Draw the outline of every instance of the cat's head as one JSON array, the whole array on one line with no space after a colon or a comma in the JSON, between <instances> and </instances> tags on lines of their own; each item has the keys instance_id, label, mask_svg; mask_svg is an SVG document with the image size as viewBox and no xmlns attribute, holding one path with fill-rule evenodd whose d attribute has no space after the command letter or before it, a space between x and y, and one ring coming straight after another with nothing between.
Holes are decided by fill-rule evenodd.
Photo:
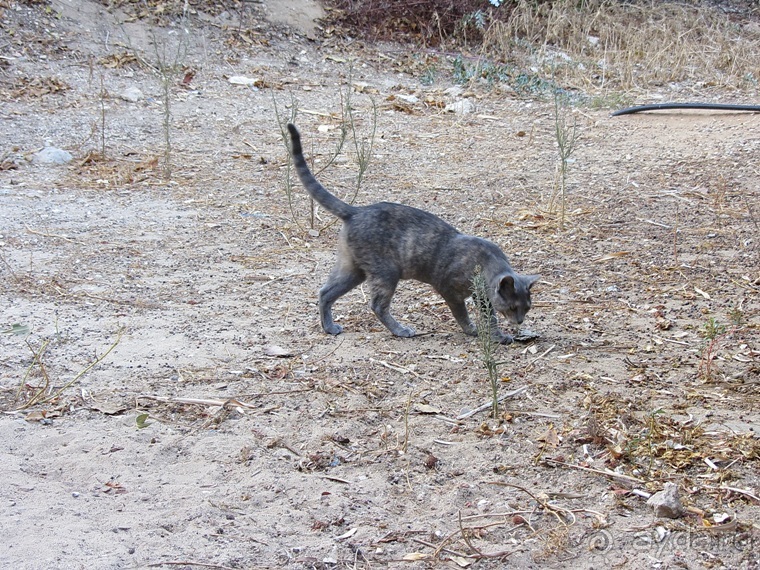
<instances>
[{"instance_id":1,"label":"cat's head","mask_svg":"<svg viewBox=\"0 0 760 570\"><path fill-rule=\"evenodd\" d=\"M534 283L539 279L540 275L505 274L499 277L496 282L491 302L495 310L503 315L511 324L521 324L531 307L531 289Z\"/></svg>"}]
</instances>

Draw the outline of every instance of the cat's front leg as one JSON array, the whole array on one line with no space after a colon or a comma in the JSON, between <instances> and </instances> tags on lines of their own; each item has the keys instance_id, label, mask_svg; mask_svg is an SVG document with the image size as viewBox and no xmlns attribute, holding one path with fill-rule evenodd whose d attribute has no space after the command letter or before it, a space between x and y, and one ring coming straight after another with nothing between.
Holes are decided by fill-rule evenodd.
<instances>
[{"instance_id":1,"label":"cat's front leg","mask_svg":"<svg viewBox=\"0 0 760 570\"><path fill-rule=\"evenodd\" d=\"M444 298L453 315L465 334L472 336L477 336L477 328L470 318L464 301L456 299L448 299Z\"/></svg>"},{"instance_id":2,"label":"cat's front leg","mask_svg":"<svg viewBox=\"0 0 760 570\"><path fill-rule=\"evenodd\" d=\"M515 337L501 330L498 325L498 320L495 312L492 312L490 320L491 338L496 342L500 344L509 344L513 342Z\"/></svg>"},{"instance_id":3,"label":"cat's front leg","mask_svg":"<svg viewBox=\"0 0 760 570\"><path fill-rule=\"evenodd\" d=\"M400 324L390 313L389 307L385 306L380 306L373 302L372 304L372 308L378 318L386 327L393 334L398 337L409 338L416 335L416 331L411 327Z\"/></svg>"},{"instance_id":4,"label":"cat's front leg","mask_svg":"<svg viewBox=\"0 0 760 570\"><path fill-rule=\"evenodd\" d=\"M464 333L470 336L478 336L477 328L470 318L464 301L449 299L445 299L453 315L462 329ZM499 330L496 315L492 313L490 321L491 336L494 341L503 344L508 344L514 341L512 336Z\"/></svg>"}]
</instances>

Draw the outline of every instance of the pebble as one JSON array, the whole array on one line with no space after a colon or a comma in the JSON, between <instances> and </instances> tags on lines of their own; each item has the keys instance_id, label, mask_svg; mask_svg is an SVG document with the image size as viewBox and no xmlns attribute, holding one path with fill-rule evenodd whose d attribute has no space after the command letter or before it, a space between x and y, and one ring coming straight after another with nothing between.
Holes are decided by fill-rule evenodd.
<instances>
[{"instance_id":1,"label":"pebble","mask_svg":"<svg viewBox=\"0 0 760 570\"><path fill-rule=\"evenodd\" d=\"M232 76L228 78L228 82L232 84L245 86L254 87L261 81L260 79L252 78L244 76Z\"/></svg>"},{"instance_id":2,"label":"pebble","mask_svg":"<svg viewBox=\"0 0 760 570\"><path fill-rule=\"evenodd\" d=\"M414 94L410 95L398 94L397 98L407 103L414 104L415 104L419 102L419 98L417 96L413 95Z\"/></svg>"},{"instance_id":3,"label":"pebble","mask_svg":"<svg viewBox=\"0 0 760 570\"><path fill-rule=\"evenodd\" d=\"M475 104L469 99L463 99L447 105L446 104L445 111L448 112L452 112L458 115L462 115L469 114L475 112L476 108Z\"/></svg>"},{"instance_id":4,"label":"pebble","mask_svg":"<svg viewBox=\"0 0 760 570\"><path fill-rule=\"evenodd\" d=\"M118 97L125 101L135 103L144 99L144 94L139 88L135 87L129 87L123 91L118 94Z\"/></svg>"},{"instance_id":5,"label":"pebble","mask_svg":"<svg viewBox=\"0 0 760 570\"><path fill-rule=\"evenodd\" d=\"M38 152L33 156L32 161L35 164L65 164L71 161L74 157L68 152L51 146L47 146Z\"/></svg>"},{"instance_id":6,"label":"pebble","mask_svg":"<svg viewBox=\"0 0 760 570\"><path fill-rule=\"evenodd\" d=\"M684 508L678 496L678 486L674 483L667 482L662 490L656 493L647 500L647 505L653 508L656 517L675 518L680 518L684 513Z\"/></svg>"}]
</instances>

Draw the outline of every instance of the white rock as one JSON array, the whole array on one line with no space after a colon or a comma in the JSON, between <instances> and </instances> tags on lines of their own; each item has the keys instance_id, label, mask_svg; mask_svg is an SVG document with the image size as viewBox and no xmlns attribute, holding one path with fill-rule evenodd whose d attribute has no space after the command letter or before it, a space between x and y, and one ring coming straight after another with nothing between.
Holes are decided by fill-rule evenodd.
<instances>
[{"instance_id":1,"label":"white rock","mask_svg":"<svg viewBox=\"0 0 760 570\"><path fill-rule=\"evenodd\" d=\"M674 483L667 482L664 486L663 490L656 493L647 500L647 505L653 508L656 517L679 518L684 515L684 508L678 496L678 486Z\"/></svg>"},{"instance_id":2,"label":"white rock","mask_svg":"<svg viewBox=\"0 0 760 570\"><path fill-rule=\"evenodd\" d=\"M463 99L447 105L446 104L445 111L448 112L452 112L459 115L469 114L475 112L476 108L475 104L469 99Z\"/></svg>"},{"instance_id":3,"label":"white rock","mask_svg":"<svg viewBox=\"0 0 760 570\"><path fill-rule=\"evenodd\" d=\"M400 94L396 96L398 97L397 98L408 103L413 104L417 103L419 102L419 98L417 96L413 95L408 95Z\"/></svg>"},{"instance_id":4,"label":"white rock","mask_svg":"<svg viewBox=\"0 0 760 570\"><path fill-rule=\"evenodd\" d=\"M71 161L74 157L68 152L51 146L47 146L38 152L33 156L32 161L35 164L65 164Z\"/></svg>"},{"instance_id":5,"label":"white rock","mask_svg":"<svg viewBox=\"0 0 760 570\"><path fill-rule=\"evenodd\" d=\"M123 91L118 94L118 97L126 101L134 103L144 99L144 95L140 89L136 87L129 87Z\"/></svg>"},{"instance_id":6,"label":"white rock","mask_svg":"<svg viewBox=\"0 0 760 570\"><path fill-rule=\"evenodd\" d=\"M249 86L255 86L260 81L257 79L244 76L232 76L228 78L228 82L232 84L238 85Z\"/></svg>"}]
</instances>

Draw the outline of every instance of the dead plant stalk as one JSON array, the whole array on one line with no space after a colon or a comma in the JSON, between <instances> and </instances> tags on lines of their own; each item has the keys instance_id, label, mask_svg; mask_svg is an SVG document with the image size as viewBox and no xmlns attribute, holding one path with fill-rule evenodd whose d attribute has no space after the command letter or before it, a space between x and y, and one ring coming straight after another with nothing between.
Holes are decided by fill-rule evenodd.
<instances>
[{"instance_id":1,"label":"dead plant stalk","mask_svg":"<svg viewBox=\"0 0 760 570\"><path fill-rule=\"evenodd\" d=\"M161 95L163 106L162 125L164 138L163 177L165 181L171 180L172 170L172 125L173 121L172 108L172 87L178 78L183 68L183 62L187 54L187 47L189 32L186 26L186 13L182 18L177 34L178 38L174 49L170 49L168 36L159 40L153 33L153 44L156 63L154 67L158 76L161 88Z\"/></svg>"},{"instance_id":2,"label":"dead plant stalk","mask_svg":"<svg viewBox=\"0 0 760 570\"><path fill-rule=\"evenodd\" d=\"M568 164L571 155L575 149L578 136L577 120L574 116L572 125L568 125L566 105L566 97L560 94L560 89L554 89L554 106L555 134L558 150L559 161L558 165L559 173L558 188L555 192L550 205L550 211L554 211L554 204L558 192L560 201L560 210L559 227L560 231L564 231L566 212L566 197Z\"/></svg>"},{"instance_id":3,"label":"dead plant stalk","mask_svg":"<svg viewBox=\"0 0 760 570\"><path fill-rule=\"evenodd\" d=\"M345 199L349 203L354 203L359 192L365 175L369 167L377 129L378 111L375 101L371 98L371 130L367 138L359 135L352 98L352 89L351 72L345 90L340 89L340 122L338 126L339 134L334 149L323 164L317 169L314 161L317 153L312 147L312 170L317 178L330 167L343 151L345 143L349 136L353 144L358 171L352 193ZM302 231L321 232L337 222L337 219L332 219L318 227L319 218L316 204L313 199L309 199L308 228L304 228L299 221L300 217L296 208L291 178L292 160L289 154L285 179L285 187L292 219ZM296 99L291 95L291 101L289 117L286 121L280 114L276 99L274 100L275 112L285 147L289 149L289 139L285 126L287 122L296 123L299 108ZM333 117L329 114L317 113L321 116ZM304 113L315 114L304 109Z\"/></svg>"}]
</instances>

